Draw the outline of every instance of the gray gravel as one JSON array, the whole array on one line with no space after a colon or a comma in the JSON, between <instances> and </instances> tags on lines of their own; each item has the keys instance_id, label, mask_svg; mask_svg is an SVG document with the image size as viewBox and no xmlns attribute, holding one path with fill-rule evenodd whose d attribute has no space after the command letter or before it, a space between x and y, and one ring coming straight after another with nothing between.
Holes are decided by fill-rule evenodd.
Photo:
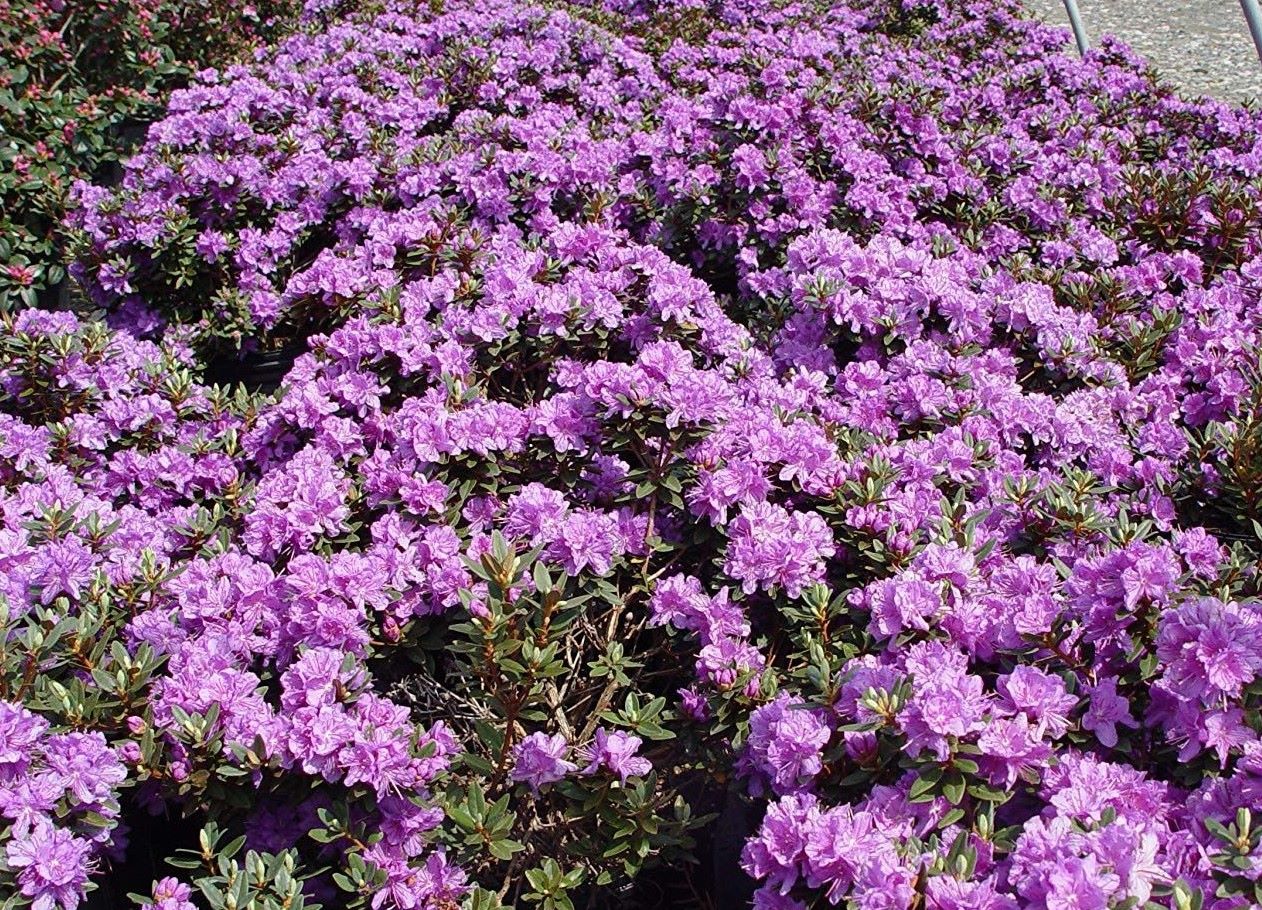
<instances>
[{"instance_id":1,"label":"gray gravel","mask_svg":"<svg viewBox=\"0 0 1262 910\"><path fill-rule=\"evenodd\" d=\"M1262 95L1262 65L1252 43L1239 0L1077 0L1089 41L1094 44L1102 34L1113 34L1149 60L1159 72L1185 94L1207 94L1226 101L1239 102ZM1023 0L1030 11L1051 24L1064 27L1069 42L1068 17L1062 0Z\"/></svg>"}]
</instances>

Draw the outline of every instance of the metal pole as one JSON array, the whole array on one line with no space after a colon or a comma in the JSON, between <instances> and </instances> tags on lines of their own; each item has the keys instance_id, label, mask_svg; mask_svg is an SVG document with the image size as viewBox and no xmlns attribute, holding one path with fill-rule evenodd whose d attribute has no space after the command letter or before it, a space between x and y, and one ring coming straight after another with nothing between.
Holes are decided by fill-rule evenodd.
<instances>
[{"instance_id":1,"label":"metal pole","mask_svg":"<svg viewBox=\"0 0 1262 910\"><path fill-rule=\"evenodd\" d=\"M1088 43L1086 33L1081 20L1076 0L1063 0L1067 12L1069 17L1074 36L1080 55L1085 56L1088 49ZM1258 11L1256 0L1241 0L1240 2L1252 5L1256 16ZM1262 26L1262 17L1258 23ZM1255 40L1259 33L1255 33ZM1262 53L1262 45L1259 52Z\"/></svg>"},{"instance_id":2,"label":"metal pole","mask_svg":"<svg viewBox=\"0 0 1262 910\"><path fill-rule=\"evenodd\" d=\"M1262 61L1262 12L1259 8L1258 0L1241 0L1241 5L1248 24L1255 48Z\"/></svg>"}]
</instances>

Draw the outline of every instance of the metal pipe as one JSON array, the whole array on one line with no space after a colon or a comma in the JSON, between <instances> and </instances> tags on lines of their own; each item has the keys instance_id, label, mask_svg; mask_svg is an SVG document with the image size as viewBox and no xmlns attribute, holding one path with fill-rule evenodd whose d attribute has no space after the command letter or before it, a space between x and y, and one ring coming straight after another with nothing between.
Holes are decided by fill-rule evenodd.
<instances>
[{"instance_id":1,"label":"metal pipe","mask_svg":"<svg viewBox=\"0 0 1262 910\"><path fill-rule=\"evenodd\" d=\"M1261 61L1262 59L1262 11L1259 7L1257 0L1241 0L1241 6L1247 21L1254 45Z\"/></svg>"},{"instance_id":2,"label":"metal pipe","mask_svg":"<svg viewBox=\"0 0 1262 910\"><path fill-rule=\"evenodd\" d=\"M1076 0L1063 0L1067 12L1069 17L1074 36L1080 55L1085 56L1088 49L1088 41L1079 12ZM1251 4L1256 16L1258 11L1256 0L1241 0L1241 2ZM1257 42L1259 33L1255 33L1255 42ZM1258 18L1259 24L1262 25L1262 18ZM1262 45L1260 45L1260 53L1262 53Z\"/></svg>"}]
</instances>

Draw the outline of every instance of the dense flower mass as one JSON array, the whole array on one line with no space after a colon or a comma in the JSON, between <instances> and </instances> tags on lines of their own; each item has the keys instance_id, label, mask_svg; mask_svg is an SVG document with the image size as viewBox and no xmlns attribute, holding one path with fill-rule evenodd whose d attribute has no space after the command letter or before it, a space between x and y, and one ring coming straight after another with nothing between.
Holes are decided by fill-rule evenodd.
<instances>
[{"instance_id":1,"label":"dense flower mass","mask_svg":"<svg viewBox=\"0 0 1262 910\"><path fill-rule=\"evenodd\" d=\"M15 872L15 883L21 895L37 908L75 907L83 896L96 855L111 846L118 815L117 789L127 776L124 764L99 732L52 734L45 720L16 703L0 702L0 781L5 786L0 794L0 814L7 820L11 836L5 847L8 868Z\"/></svg>"},{"instance_id":2,"label":"dense flower mass","mask_svg":"<svg viewBox=\"0 0 1262 910\"><path fill-rule=\"evenodd\" d=\"M355 11L309 2L301 29L250 65L209 72L177 95L116 188L78 186L76 274L105 320L31 310L6 318L0 345L0 690L0 898L64 907L133 861L119 819L166 812L198 822L202 841L172 844L180 877L153 869L152 905L187 910L195 893L360 909L596 905L655 876L723 907L743 869L755 908L1244 910L1262 895L1262 122L1257 113L1175 95L1120 44L1079 59L1008 0L391 3ZM268 395L211 383L225 368L297 351L280 387ZM738 806L753 820L725 854Z\"/></svg>"}]
</instances>

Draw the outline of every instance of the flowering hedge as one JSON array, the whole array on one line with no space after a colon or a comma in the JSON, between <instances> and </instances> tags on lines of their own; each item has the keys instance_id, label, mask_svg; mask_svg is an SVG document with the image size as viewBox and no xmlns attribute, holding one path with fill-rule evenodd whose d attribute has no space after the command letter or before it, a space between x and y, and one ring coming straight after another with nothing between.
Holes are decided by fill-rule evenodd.
<instances>
[{"instance_id":1,"label":"flowering hedge","mask_svg":"<svg viewBox=\"0 0 1262 910\"><path fill-rule=\"evenodd\" d=\"M0 676L1 890L18 905L63 906L134 861L127 820L162 812L202 826L144 900L157 907L345 907L648 906L730 901L739 863L761 908L1248 908L1262 902L1262 624L1262 412L1259 116L1174 94L1115 43L1080 61L1006 0L809 4L744 1L529 5L505 0L345 12L308 3L310 30L177 94L116 189L78 187L76 272L111 324L34 311L10 319L0 350L4 613ZM205 384L207 361L296 345L303 348L275 395ZM748 811L739 861L721 846Z\"/></svg>"}]
</instances>

